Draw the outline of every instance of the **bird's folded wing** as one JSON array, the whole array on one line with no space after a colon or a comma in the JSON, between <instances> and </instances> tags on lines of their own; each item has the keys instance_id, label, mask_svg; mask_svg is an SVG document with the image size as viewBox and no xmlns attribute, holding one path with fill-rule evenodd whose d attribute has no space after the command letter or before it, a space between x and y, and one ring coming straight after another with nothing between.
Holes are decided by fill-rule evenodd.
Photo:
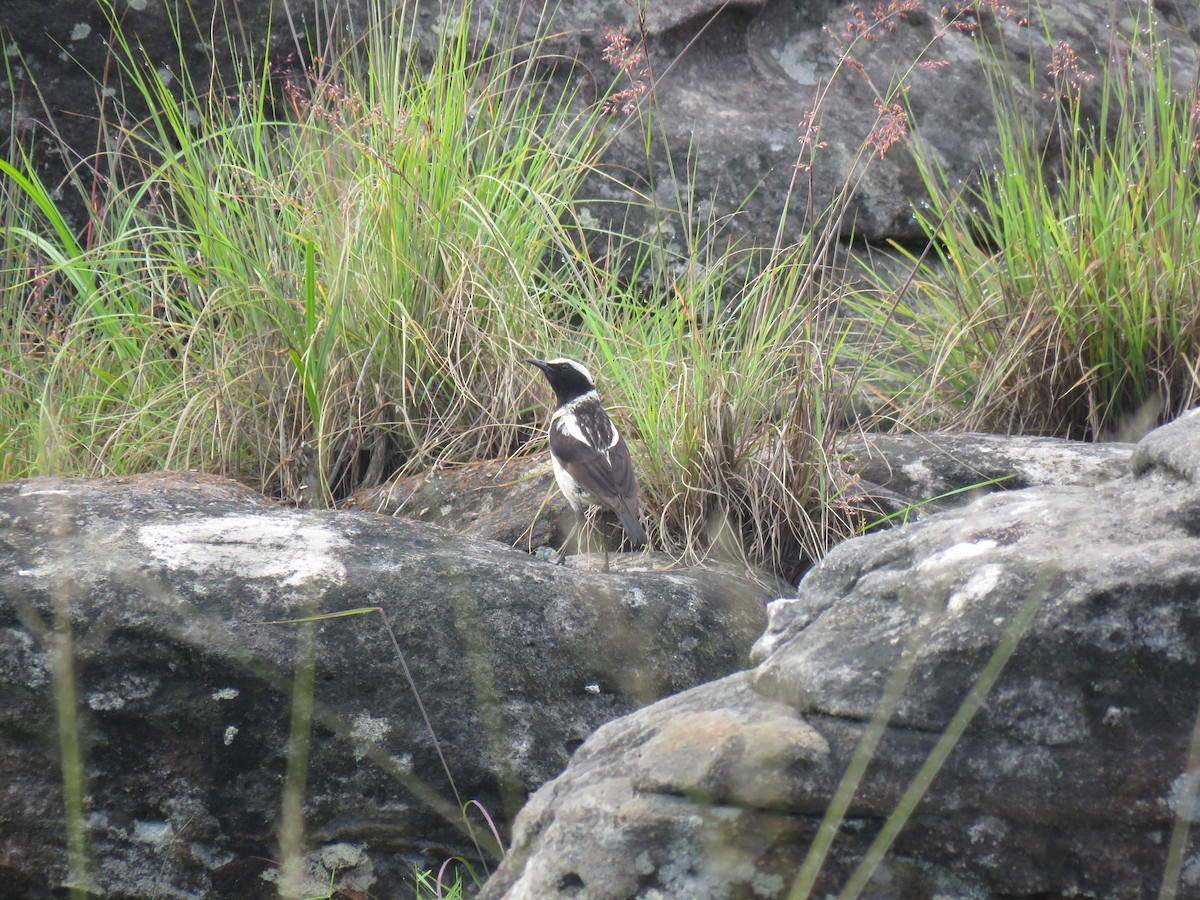
<instances>
[{"instance_id":1,"label":"bird's folded wing","mask_svg":"<svg viewBox=\"0 0 1200 900\"><path fill-rule=\"evenodd\" d=\"M550 431L550 442L551 450L579 485L602 502L616 509L619 499L629 500L636 496L637 489L629 452L620 436L607 452L603 453L559 427L552 427Z\"/></svg>"}]
</instances>

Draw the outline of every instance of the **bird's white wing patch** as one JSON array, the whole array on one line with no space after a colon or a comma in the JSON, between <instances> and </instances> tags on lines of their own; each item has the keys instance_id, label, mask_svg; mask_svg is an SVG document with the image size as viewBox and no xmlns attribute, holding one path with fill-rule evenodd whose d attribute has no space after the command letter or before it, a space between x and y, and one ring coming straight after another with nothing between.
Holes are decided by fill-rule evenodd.
<instances>
[{"instance_id":1,"label":"bird's white wing patch","mask_svg":"<svg viewBox=\"0 0 1200 900\"><path fill-rule=\"evenodd\" d=\"M578 418L569 408L575 404L568 404L554 413L552 420L563 433L584 444L589 444L588 440L581 427Z\"/></svg>"},{"instance_id":2,"label":"bird's white wing patch","mask_svg":"<svg viewBox=\"0 0 1200 900\"><path fill-rule=\"evenodd\" d=\"M584 433L575 410L584 403L594 403L599 406L599 395L594 389L556 409L551 418L551 423L559 422L562 432L606 455L620 440L620 433L605 411L604 416L608 426L606 435L607 443L597 439L600 435Z\"/></svg>"},{"instance_id":3,"label":"bird's white wing patch","mask_svg":"<svg viewBox=\"0 0 1200 900\"><path fill-rule=\"evenodd\" d=\"M603 441L597 440L597 449L601 451L607 457L608 451L615 447L620 440L620 436L615 424L611 419L607 419L607 444L603 446L599 446ZM597 439L602 436L596 435Z\"/></svg>"}]
</instances>

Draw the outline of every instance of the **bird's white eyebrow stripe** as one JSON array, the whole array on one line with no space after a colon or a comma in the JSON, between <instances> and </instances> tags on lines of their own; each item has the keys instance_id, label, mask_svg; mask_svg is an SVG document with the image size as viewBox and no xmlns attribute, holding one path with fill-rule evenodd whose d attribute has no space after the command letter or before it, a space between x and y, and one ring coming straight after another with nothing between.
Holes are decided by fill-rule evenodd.
<instances>
[{"instance_id":1,"label":"bird's white eyebrow stripe","mask_svg":"<svg viewBox=\"0 0 1200 900\"><path fill-rule=\"evenodd\" d=\"M595 381L587 367L575 360L563 357L559 357L547 361L547 365L553 366L565 364L570 366L582 374L587 378L588 382L594 384Z\"/></svg>"}]
</instances>

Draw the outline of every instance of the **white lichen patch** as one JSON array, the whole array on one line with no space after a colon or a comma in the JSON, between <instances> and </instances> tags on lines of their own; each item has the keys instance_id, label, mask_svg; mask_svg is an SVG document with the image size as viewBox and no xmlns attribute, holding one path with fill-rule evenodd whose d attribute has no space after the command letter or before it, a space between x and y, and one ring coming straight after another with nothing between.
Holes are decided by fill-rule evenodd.
<instances>
[{"instance_id":1,"label":"white lichen patch","mask_svg":"<svg viewBox=\"0 0 1200 900\"><path fill-rule=\"evenodd\" d=\"M173 838L173 829L167 821L149 821L135 820L132 837L136 842L160 846L166 846Z\"/></svg>"},{"instance_id":2,"label":"white lichen patch","mask_svg":"<svg viewBox=\"0 0 1200 900\"><path fill-rule=\"evenodd\" d=\"M286 586L300 586L316 578L339 584L345 577L345 568L334 553L347 544L344 538L328 528L294 515L243 514L143 526L139 530L139 540L157 561L169 569L216 573L252 579L280 580Z\"/></svg>"},{"instance_id":3,"label":"white lichen patch","mask_svg":"<svg viewBox=\"0 0 1200 900\"><path fill-rule=\"evenodd\" d=\"M993 592L998 586L1004 567L994 564L983 566L971 575L959 589L952 592L947 602L947 611L952 612L959 612L968 605L983 599Z\"/></svg>"},{"instance_id":4,"label":"white lichen patch","mask_svg":"<svg viewBox=\"0 0 1200 900\"><path fill-rule=\"evenodd\" d=\"M782 896L785 886L784 879L779 874L755 871L750 881L752 891L756 897L775 897Z\"/></svg>"},{"instance_id":5,"label":"white lichen patch","mask_svg":"<svg viewBox=\"0 0 1200 900\"><path fill-rule=\"evenodd\" d=\"M936 553L921 561L917 567L919 571L925 571L942 568L973 559L994 549L998 546L996 541L989 539L984 539L979 541L958 543Z\"/></svg>"},{"instance_id":6,"label":"white lichen patch","mask_svg":"<svg viewBox=\"0 0 1200 900\"><path fill-rule=\"evenodd\" d=\"M1006 837L1009 831L1009 826L1004 820L993 816L984 816L970 825L967 832L969 838L972 844L993 844L998 843Z\"/></svg>"},{"instance_id":7,"label":"white lichen patch","mask_svg":"<svg viewBox=\"0 0 1200 900\"><path fill-rule=\"evenodd\" d=\"M1109 727L1119 727L1124 726L1130 723L1133 717L1133 709L1126 707L1108 706L1101 720L1102 724Z\"/></svg>"},{"instance_id":8,"label":"white lichen patch","mask_svg":"<svg viewBox=\"0 0 1200 900\"><path fill-rule=\"evenodd\" d=\"M223 738L223 742L225 746L231 746L240 729L235 725L228 725L224 731Z\"/></svg>"},{"instance_id":9,"label":"white lichen patch","mask_svg":"<svg viewBox=\"0 0 1200 900\"><path fill-rule=\"evenodd\" d=\"M86 701L89 708L95 711L113 711L123 709L129 702L144 699L151 696L156 690L159 684L158 680L144 676L130 674L123 676L104 689L87 693Z\"/></svg>"},{"instance_id":10,"label":"white lichen patch","mask_svg":"<svg viewBox=\"0 0 1200 900\"><path fill-rule=\"evenodd\" d=\"M130 9L136 11L144 11L147 6L147 0L127 0L127 4Z\"/></svg>"},{"instance_id":11,"label":"white lichen patch","mask_svg":"<svg viewBox=\"0 0 1200 900\"><path fill-rule=\"evenodd\" d=\"M368 892L376 880L372 861L363 844L336 843L325 846L302 861L302 871L293 874L294 882L289 886L301 896L328 896L330 892L331 876L335 887L342 893ZM279 883L283 874L280 868L269 868L259 875L266 882Z\"/></svg>"},{"instance_id":12,"label":"white lichen patch","mask_svg":"<svg viewBox=\"0 0 1200 900\"><path fill-rule=\"evenodd\" d=\"M361 712L352 719L350 735L356 746L354 754L357 760L362 758L368 747L378 745L391 729L391 725L385 718L375 717Z\"/></svg>"},{"instance_id":13,"label":"white lichen patch","mask_svg":"<svg viewBox=\"0 0 1200 900\"><path fill-rule=\"evenodd\" d=\"M192 856L206 868L210 870L221 868L236 859L235 854L223 849L199 842L193 842L188 845Z\"/></svg>"},{"instance_id":14,"label":"white lichen patch","mask_svg":"<svg viewBox=\"0 0 1200 900\"><path fill-rule=\"evenodd\" d=\"M1200 803L1198 803L1198 796L1200 785L1200 771L1189 771L1182 774L1173 781L1166 800L1168 808L1183 821L1193 823L1200 821Z\"/></svg>"},{"instance_id":15,"label":"white lichen patch","mask_svg":"<svg viewBox=\"0 0 1200 900\"><path fill-rule=\"evenodd\" d=\"M390 761L400 773L412 773L414 770L414 761L411 754L405 753L404 754L394 755L390 757Z\"/></svg>"},{"instance_id":16,"label":"white lichen patch","mask_svg":"<svg viewBox=\"0 0 1200 900\"><path fill-rule=\"evenodd\" d=\"M598 227L601 223L600 219L596 216L590 208L586 206L580 206L577 212L579 222L582 227L586 229L593 229Z\"/></svg>"},{"instance_id":17,"label":"white lichen patch","mask_svg":"<svg viewBox=\"0 0 1200 900\"><path fill-rule=\"evenodd\" d=\"M645 593L639 588L634 588L625 593L623 599L626 607L631 610L647 607L649 603Z\"/></svg>"},{"instance_id":18,"label":"white lichen patch","mask_svg":"<svg viewBox=\"0 0 1200 900\"><path fill-rule=\"evenodd\" d=\"M337 843L325 846L320 850L319 857L323 866L330 871L355 867L369 863L369 858L365 851L365 845L359 844Z\"/></svg>"},{"instance_id":19,"label":"white lichen patch","mask_svg":"<svg viewBox=\"0 0 1200 900\"><path fill-rule=\"evenodd\" d=\"M40 688L50 682L51 659L48 653L44 653L38 645L32 634L22 628L0 629L0 682L21 683L30 688Z\"/></svg>"},{"instance_id":20,"label":"white lichen patch","mask_svg":"<svg viewBox=\"0 0 1200 900\"><path fill-rule=\"evenodd\" d=\"M933 475L927 464L923 460L917 459L906 464L901 467L902 473L913 482L917 484L927 485L933 483Z\"/></svg>"},{"instance_id":21,"label":"white lichen patch","mask_svg":"<svg viewBox=\"0 0 1200 900\"><path fill-rule=\"evenodd\" d=\"M54 495L70 495L72 492L66 489L53 489L49 488L41 489L28 489L23 486L20 490L20 496L24 497Z\"/></svg>"},{"instance_id":22,"label":"white lichen patch","mask_svg":"<svg viewBox=\"0 0 1200 900\"><path fill-rule=\"evenodd\" d=\"M223 701L236 699L240 693L236 687L226 687L215 691L211 694L212 700Z\"/></svg>"},{"instance_id":23,"label":"white lichen patch","mask_svg":"<svg viewBox=\"0 0 1200 900\"><path fill-rule=\"evenodd\" d=\"M1195 887L1200 886L1200 853L1194 853L1187 858L1181 877L1181 883L1188 887Z\"/></svg>"},{"instance_id":24,"label":"white lichen patch","mask_svg":"<svg viewBox=\"0 0 1200 900\"><path fill-rule=\"evenodd\" d=\"M73 41L78 41L87 38L91 33L91 26L86 23L82 22L74 25L69 38Z\"/></svg>"}]
</instances>

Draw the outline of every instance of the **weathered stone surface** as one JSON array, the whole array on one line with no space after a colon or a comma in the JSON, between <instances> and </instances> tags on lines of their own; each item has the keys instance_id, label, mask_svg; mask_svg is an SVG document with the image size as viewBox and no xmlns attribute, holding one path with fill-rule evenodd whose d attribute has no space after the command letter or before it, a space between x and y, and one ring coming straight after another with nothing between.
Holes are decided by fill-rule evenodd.
<instances>
[{"instance_id":1,"label":"weathered stone surface","mask_svg":"<svg viewBox=\"0 0 1200 900\"><path fill-rule=\"evenodd\" d=\"M1098 0L1025 6L998 3L862 2L767 0L681 0L644 5L654 87L653 122L670 149L653 148L649 160L638 127L623 129L607 161L665 210L694 205L726 234L760 246L772 243L790 198L785 240L796 240L810 229L809 211L823 211L850 185L842 235L873 242L923 240L915 213L928 195L909 147L895 146L880 159L871 140L881 123L876 103L902 81L914 139L911 149L942 170L952 185L972 180L995 167L994 90L1010 91L1038 137L1056 149L1054 88L1054 47L1068 46L1075 54L1079 85L1085 120L1096 117L1103 81L1097 77L1109 58L1126 61L1136 79L1144 76L1129 43L1145 42L1149 33L1170 48L1165 57L1179 84L1190 83L1200 36L1200 16L1191 6ZM601 90L616 76L601 57L605 28L620 26L637 36L640 3L577 2L564 5L562 55L577 58ZM684 252L687 236L669 215L644 214L636 205L613 216L622 230L657 234L665 249ZM821 132L812 140L829 144L816 152L812 172L799 172L801 124L811 111ZM631 199L612 184L600 197ZM597 203L597 218L613 215Z\"/></svg>"},{"instance_id":2,"label":"weathered stone surface","mask_svg":"<svg viewBox=\"0 0 1200 900\"><path fill-rule=\"evenodd\" d=\"M502 542L529 551L546 546L559 547L573 523L573 513L557 488L549 460L516 459L490 460L457 466L436 468L420 475L396 479L380 487L357 492L344 504L344 508L373 511L388 515L400 515L438 524L464 534Z\"/></svg>"},{"instance_id":3,"label":"weathered stone surface","mask_svg":"<svg viewBox=\"0 0 1200 900\"><path fill-rule=\"evenodd\" d=\"M1137 447L1131 475L1094 485L1043 486L988 495L967 507L840 545L802 581L796 598L773 602L769 630L755 647L756 668L677 695L603 727L579 749L566 771L535 794L517 819L511 851L482 894L483 900L576 897L603 900L658 897L770 898L787 896L823 815L871 718L887 711L886 727L821 869L816 893L836 892L847 880L993 659L1009 658L875 875L871 897L1155 896L1165 878L1185 897L1200 891L1195 836L1180 844L1179 871L1167 871L1173 829L1194 815L1196 772L1188 772L1188 750L1200 700L1200 423L1199 411L1149 434Z\"/></svg>"},{"instance_id":4,"label":"weathered stone surface","mask_svg":"<svg viewBox=\"0 0 1200 900\"><path fill-rule=\"evenodd\" d=\"M473 537L499 541L522 550L547 555L571 541L566 564L587 568L595 566L605 546L610 552L629 546L618 520L611 511L594 511L585 534L571 537L577 519L556 484L549 460L522 458L487 460L455 466L440 466L419 475L397 478L378 488L358 490L341 506L427 521ZM623 558L615 564L623 571L644 570L651 567L672 568L676 562L664 553L646 553Z\"/></svg>"},{"instance_id":5,"label":"weathered stone surface","mask_svg":"<svg viewBox=\"0 0 1200 900\"><path fill-rule=\"evenodd\" d=\"M961 506L982 494L999 490L1015 490L1038 485L1094 485L1126 474L1135 445L1123 443L1092 443L1034 436L929 432L906 434L856 434L838 444L838 451L846 455L846 468L860 479L859 492L885 514L897 513L902 521Z\"/></svg>"},{"instance_id":6,"label":"weathered stone surface","mask_svg":"<svg viewBox=\"0 0 1200 900\"><path fill-rule=\"evenodd\" d=\"M615 221L629 233L658 232L665 251L683 251L686 237L679 223L643 210L647 192L663 211L691 204L729 235L763 246L774 240L787 197L792 203L784 240L794 240L807 231L806 210L823 210L847 183L852 186L843 229L862 241L920 239L913 209L926 195L910 150L895 146L880 160L867 140L880 124L875 103L902 77L917 139L913 149L941 168L954 183L991 168L995 143L992 79L1021 102L1040 138L1050 138L1057 107L1042 96L1053 92L1053 47L1060 42L1074 49L1081 78L1098 73L1107 58L1126 60L1137 78L1140 55L1128 52L1131 39L1165 41L1176 84L1190 84L1200 40L1200 14L1192 4L1094 0L1023 5L982 3L859 3L866 25L882 9L885 21L852 42L848 36L861 31L852 5L832 0L795 3L790 0L664 0L644 6L654 90L654 120L670 151L657 145L648 157L639 128L622 128L608 159L614 172L633 181L636 194L605 182L595 185L597 201L581 210L582 220ZM0 25L18 76L13 95L0 83L0 105L14 104L18 129L40 135L41 160L51 181L64 169L37 124L44 116L32 79L78 154L93 153L100 91L89 76L103 77L108 60L106 20L93 0L8 0L0 6ZM366 25L365 0L322 0L298 5L285 0L115 1L124 28L145 48L152 63L174 72L181 60L204 83L211 58L225 68L227 84L237 84L228 59L248 46L260 54L269 41L279 67L299 65L310 35L334 29L353 33ZM637 37L640 4L578 0L562 4L552 30L552 63L563 78L581 78L589 97L599 100L617 75L603 57L606 28L621 26ZM429 44L460 8L459 2L428 2L417 6L417 26ZM474 5L483 22L498 7L509 25L519 16L524 40L533 37L541 7L491 2ZM801 121L814 109L821 128L814 169L796 179ZM1095 113L1102 88L1098 79L1081 85L1085 117ZM175 47L168 14L184 23L184 47ZM838 61L848 48L853 64Z\"/></svg>"},{"instance_id":7,"label":"weathered stone surface","mask_svg":"<svg viewBox=\"0 0 1200 900\"><path fill-rule=\"evenodd\" d=\"M1120 443L1092 443L1044 437L931 432L907 434L854 433L838 443L837 451L848 474L855 477L853 505L865 525L891 526L966 504L982 493L1041 485L1091 485L1118 477L1127 471L1135 445ZM420 519L474 537L497 540L529 552L562 546L574 522L574 515L556 487L550 465L544 460L517 458L435 468L420 475L396 479L383 486L355 492L342 507ZM619 549L623 534L614 516L600 518L609 550ZM591 549L598 553L602 545L596 530L588 538ZM669 566L667 557L648 557L653 564Z\"/></svg>"},{"instance_id":8,"label":"weathered stone surface","mask_svg":"<svg viewBox=\"0 0 1200 900\"><path fill-rule=\"evenodd\" d=\"M739 669L765 622L764 605L775 593L739 577L695 570L602 574L553 566L494 542L473 540L430 525L359 512L304 512L272 506L239 485L191 475L102 481L40 479L0 485L0 879L9 896L57 897L64 880L63 793L55 726L55 636L70 626L94 884L105 896L258 898L272 893L282 789L287 768L293 681L305 625L269 623L368 607L385 609L459 790L455 799L379 613L331 619L315 624L315 705L305 806L313 895L328 891L331 868L348 896L406 897L411 890L411 865L435 866L451 855L477 856L459 827L461 802L477 798L503 824L531 790L560 771L572 750L602 723L662 696Z\"/></svg>"},{"instance_id":9,"label":"weathered stone surface","mask_svg":"<svg viewBox=\"0 0 1200 900\"><path fill-rule=\"evenodd\" d=\"M896 145L880 159L870 139L882 124L875 102L901 81L916 140L911 148L945 172L951 185L976 180L981 168L991 170L995 162L994 79L1018 99L1039 137L1056 144L1051 132L1057 105L1041 98L1055 89L1049 72L1058 42L1075 49L1083 78L1098 75L1106 58L1123 58L1135 30L1153 28L1153 35L1171 45L1170 64L1187 84L1196 49L1197 11L1100 0L1021 7L999 4L945 4L939 0L914 4L912 12L895 14L898 2L773 1L730 4L714 1L688 4L690 17L671 16L672 4L647 6L655 74L655 123L665 131L674 164L660 150L647 167L636 130L628 131L611 157L614 165L652 174L658 200L669 209L676 198L704 205L713 196L712 221L732 213L749 196L743 213L725 227L760 244L772 240L789 197L785 240L797 240L809 229L808 210L826 210L846 185L852 186L842 230L860 241L923 240L915 215L927 194L910 149ZM815 154L811 173L799 173L801 123L813 109L821 131L813 141L829 143ZM845 36L857 29L856 5L869 24L879 10L889 22L852 42ZM1085 119L1098 112L1101 78L1081 85ZM678 166L691 150L697 163L693 171ZM838 61L847 48L853 64Z\"/></svg>"}]
</instances>

